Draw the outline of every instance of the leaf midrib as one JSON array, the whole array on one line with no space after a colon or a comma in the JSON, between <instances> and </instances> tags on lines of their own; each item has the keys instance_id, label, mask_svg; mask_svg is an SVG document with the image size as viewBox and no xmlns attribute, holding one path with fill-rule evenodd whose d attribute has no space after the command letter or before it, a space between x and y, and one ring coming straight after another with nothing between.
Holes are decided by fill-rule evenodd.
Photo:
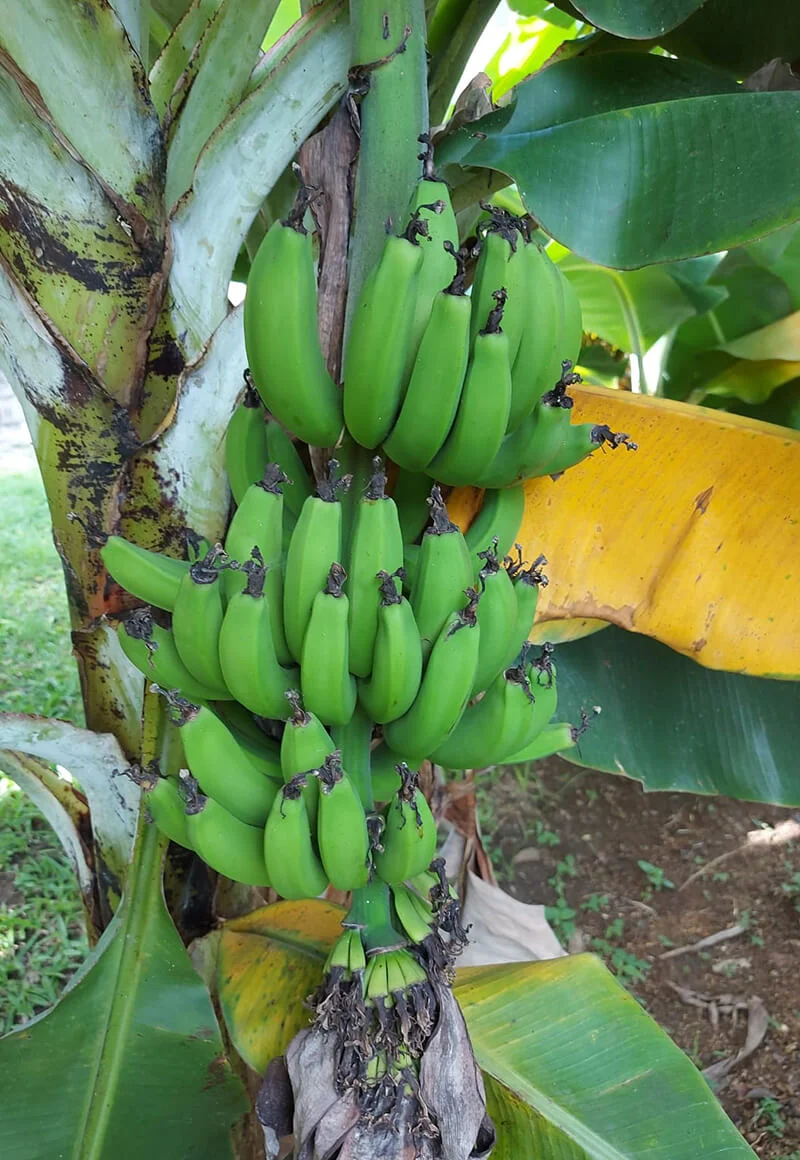
<instances>
[{"instance_id":1,"label":"leaf midrib","mask_svg":"<svg viewBox=\"0 0 800 1160\"><path fill-rule=\"evenodd\" d=\"M96 1054L91 1086L73 1156L75 1160L102 1160L104 1143L114 1104L113 1096L118 1086L127 1044L127 1033L132 1023L145 963L141 949L144 945L144 931L151 920L154 906L160 903L161 854L165 843L154 826L148 825L140 815L138 849L132 867L124 900L120 926L116 938L122 940L116 973L102 1041Z\"/></svg>"}]
</instances>

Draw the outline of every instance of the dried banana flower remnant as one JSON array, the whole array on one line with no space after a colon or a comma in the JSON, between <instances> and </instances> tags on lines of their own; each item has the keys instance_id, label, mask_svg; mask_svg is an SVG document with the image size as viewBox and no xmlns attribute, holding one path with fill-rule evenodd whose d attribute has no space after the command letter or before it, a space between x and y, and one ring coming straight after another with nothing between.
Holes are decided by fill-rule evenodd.
<instances>
[{"instance_id":1,"label":"dried banana flower remnant","mask_svg":"<svg viewBox=\"0 0 800 1160\"><path fill-rule=\"evenodd\" d=\"M493 1125L487 1114L482 1076L474 1058L463 1015L449 987L430 984L436 1008L435 1022L417 1059L403 1048L375 1051L362 1076L355 1084L341 1084L341 1046L348 1032L316 1026L298 1033L285 1054L286 1069L268 1071L258 1102L259 1115L273 1150L267 1149L267 1160L275 1160L278 1137L293 1113L295 1157L300 1160L321 1156L336 1160L428 1160L482 1160L490 1155L496 1139ZM290 1096L284 1080L287 1072L291 1086Z\"/></svg>"}]
</instances>

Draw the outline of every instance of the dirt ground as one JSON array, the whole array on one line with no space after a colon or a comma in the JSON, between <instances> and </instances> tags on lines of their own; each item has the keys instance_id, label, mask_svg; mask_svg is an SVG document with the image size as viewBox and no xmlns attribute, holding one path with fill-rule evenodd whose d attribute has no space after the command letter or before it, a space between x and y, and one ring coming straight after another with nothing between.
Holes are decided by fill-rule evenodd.
<instances>
[{"instance_id":1,"label":"dirt ground","mask_svg":"<svg viewBox=\"0 0 800 1160\"><path fill-rule=\"evenodd\" d=\"M546 903L555 932L571 950L595 950L700 1069L736 1054L744 1045L748 1025L767 1027L761 1045L716 1085L722 1104L760 1158L800 1160L800 825L800 811L684 794L645 794L637 782L587 772L556 759L540 764L528 781L515 769L499 770L479 781L479 808L484 840L500 884L521 901ZM742 931L705 949L664 957L665 953L736 926Z\"/></svg>"}]
</instances>

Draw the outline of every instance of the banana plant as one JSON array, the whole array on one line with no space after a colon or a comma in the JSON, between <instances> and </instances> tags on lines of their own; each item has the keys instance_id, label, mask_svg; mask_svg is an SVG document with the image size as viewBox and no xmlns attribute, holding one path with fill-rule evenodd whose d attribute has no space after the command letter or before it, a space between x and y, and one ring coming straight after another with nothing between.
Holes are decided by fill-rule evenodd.
<instances>
[{"instance_id":1,"label":"banana plant","mask_svg":"<svg viewBox=\"0 0 800 1160\"><path fill-rule=\"evenodd\" d=\"M364 1134L347 1109L325 1148L320 1127L332 1091L324 1036L308 1030L303 1000L319 984L342 914L331 903L278 903L240 916L186 952L161 895L165 849L124 769L178 771L184 754L162 706L124 655L113 622L134 603L108 574L97 546L110 533L182 560L195 542L223 538L231 504L222 437L240 397L245 356L242 307L231 305L231 281L245 281L265 230L290 212L297 156L324 190L326 294L319 325L342 336L344 283L352 303L381 252L386 220L401 220L418 174L418 135L434 127L439 175L449 183L465 237L486 197L517 199L545 236L571 252L578 291L587 267L607 269L626 304L636 280L663 286L661 268L684 271L684 292L670 325L700 325L711 300L685 262L792 230L800 218L798 92L753 90L739 82L774 56L800 56L796 11L774 0L786 20L731 21L724 3L661 0L514 5L548 38L497 99L464 71L499 5L489 0L190 0L40 0L23 6L0 0L0 363L26 412L63 565L87 729L41 718L0 714L0 763L49 812L74 859L96 940L92 955L55 1008L0 1042L0 1130L8 1157L59 1156L274 1156L294 1126L299 1156L399 1155L397 1142ZM527 482L521 535L527 549L545 546L554 576L538 611L549 638L568 641L558 662L571 709L609 697L614 709L580 747L581 761L641 777L647 784L799 804L800 786L786 770L796 715L784 708L796 681L797 627L788 614L798 556L796 438L784 429L681 402L585 386L576 388L576 411L637 435L637 458L597 454L564 476ZM422 1096L437 1118L432 1139L414 1143L415 1156L552 1156L623 1157L656 1148L673 1157L752 1155L692 1065L593 958L577 957L530 965L466 970L441 1000L443 1016L422 1060ZM697 732L697 696L713 703L722 693L742 731L741 759L731 763L721 717L708 747ZM88 796L90 829L59 802L48 762L66 765ZM481 513L482 491L463 487L449 495L450 516L467 528ZM689 750L654 758L694 709ZM667 706L656 694L665 678L678 690ZM61 1060L57 1093L41 1080ZM248 1110L262 1073L270 1079L253 1112ZM742 334L724 352L743 359ZM294 1123L283 1097L294 1088Z\"/></svg>"}]
</instances>

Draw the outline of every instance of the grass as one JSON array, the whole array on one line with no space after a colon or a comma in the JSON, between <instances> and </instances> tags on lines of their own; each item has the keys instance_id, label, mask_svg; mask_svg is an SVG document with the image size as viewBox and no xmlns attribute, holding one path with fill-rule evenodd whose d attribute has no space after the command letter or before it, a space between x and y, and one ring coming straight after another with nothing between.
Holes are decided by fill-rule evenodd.
<instances>
[{"instance_id":1,"label":"grass","mask_svg":"<svg viewBox=\"0 0 800 1160\"><path fill-rule=\"evenodd\" d=\"M55 1003L68 978L82 961L88 950L82 919L82 910L72 870L52 830L28 799L5 778L0 783L0 1034Z\"/></svg>"},{"instance_id":2,"label":"grass","mask_svg":"<svg viewBox=\"0 0 800 1160\"><path fill-rule=\"evenodd\" d=\"M53 543L48 510L39 474L0 476L0 502L3 512L0 531L0 704L2 710L61 717L80 724L83 720L77 672L71 653L69 621L61 564Z\"/></svg>"},{"instance_id":3,"label":"grass","mask_svg":"<svg viewBox=\"0 0 800 1160\"><path fill-rule=\"evenodd\" d=\"M9 781L0 775L0 1034L52 1004L87 952L81 904L72 870L52 830L32 803ZM80 724L83 720L77 673L71 653L68 614L60 562L52 541L47 505L38 475L0 475L0 498L3 514L0 530L0 710L62 717Z\"/></svg>"}]
</instances>

